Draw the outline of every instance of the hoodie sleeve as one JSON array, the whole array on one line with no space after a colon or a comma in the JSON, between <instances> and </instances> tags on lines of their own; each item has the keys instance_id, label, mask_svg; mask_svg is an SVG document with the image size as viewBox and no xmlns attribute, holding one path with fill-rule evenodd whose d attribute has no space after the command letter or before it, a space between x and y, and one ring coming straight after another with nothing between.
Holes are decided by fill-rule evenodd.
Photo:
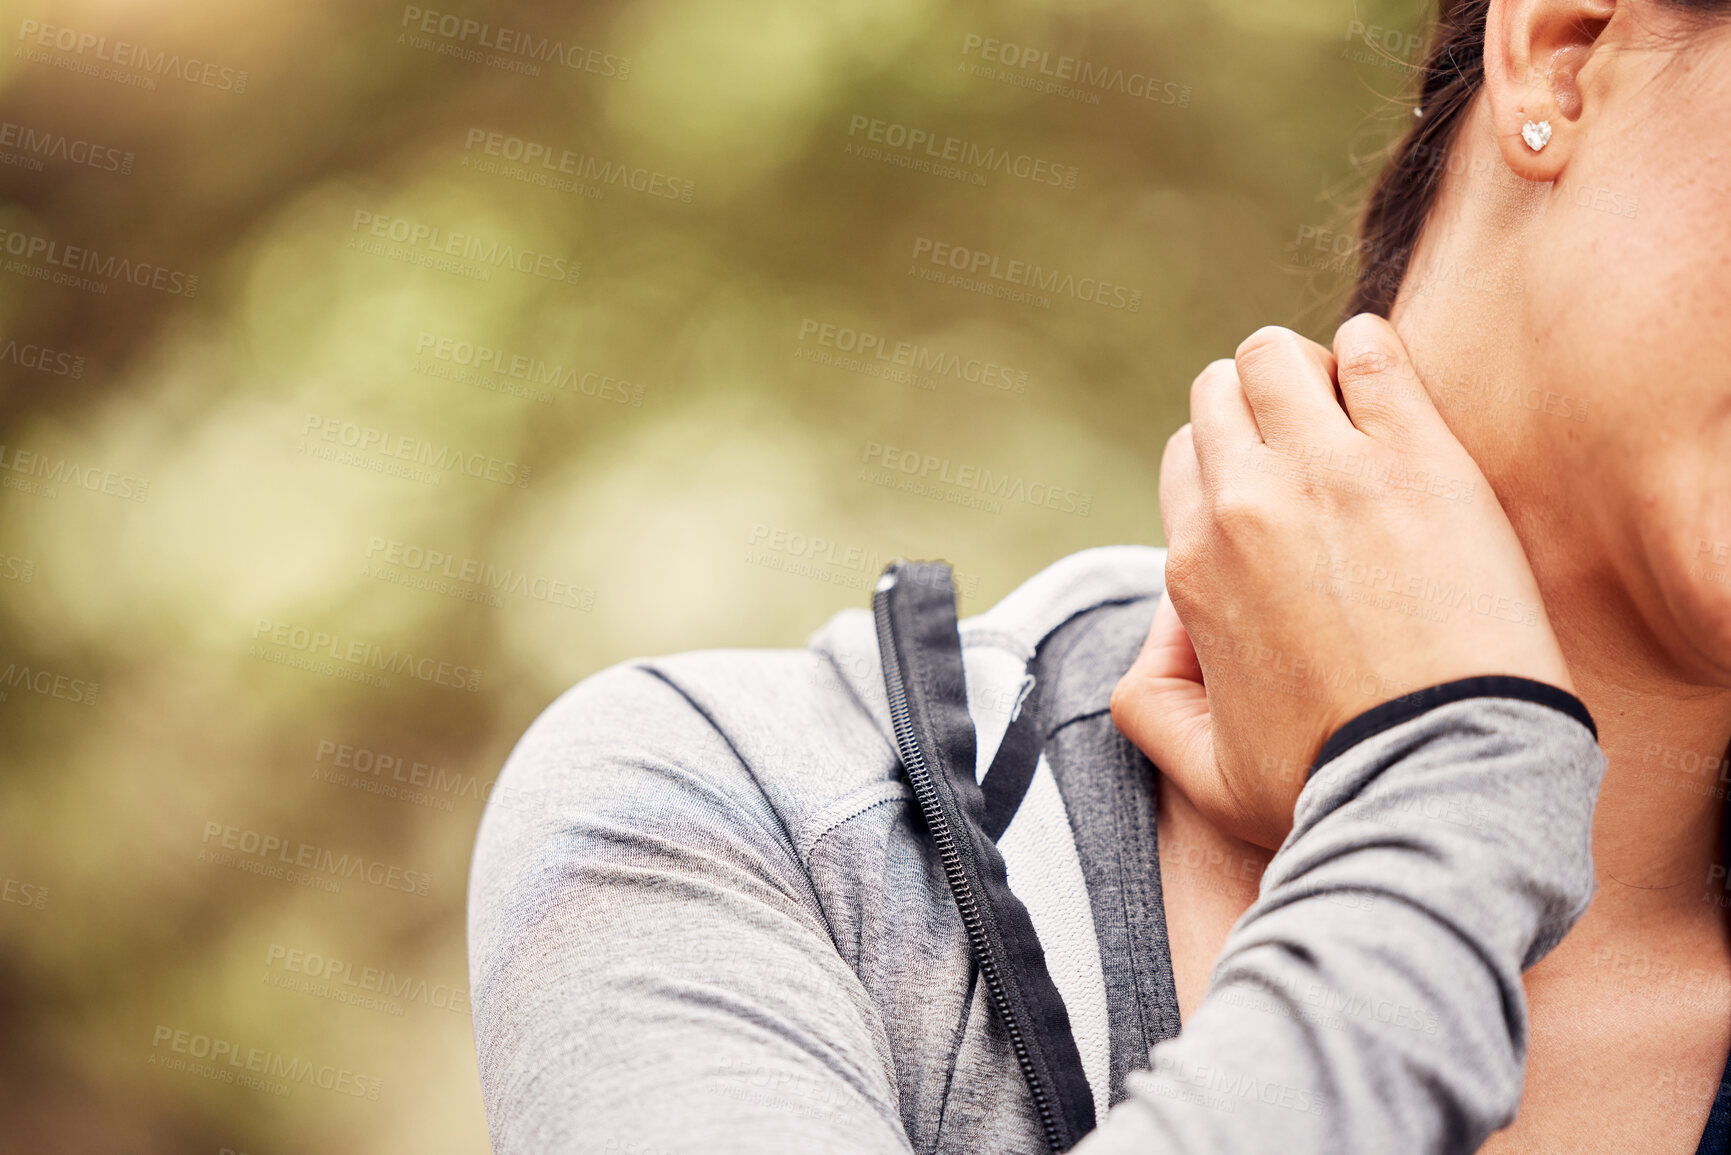
<instances>
[{"instance_id":1,"label":"hoodie sleeve","mask_svg":"<svg viewBox=\"0 0 1731 1155\"><path fill-rule=\"evenodd\" d=\"M500 1155L564 1152L601 1155L796 1155L807 1152L909 1155L883 1025L860 981L842 958L784 824L728 741L680 691L648 668L628 664L594 675L561 697L526 733L498 780L481 825L470 879L469 944L474 1032L492 1151Z\"/></svg>"},{"instance_id":2,"label":"hoodie sleeve","mask_svg":"<svg viewBox=\"0 0 1731 1155\"><path fill-rule=\"evenodd\" d=\"M1082 1155L1200 1155L1219 1152L1335 1155L1472 1152L1514 1117L1521 1096L1528 1027L1521 973L1554 947L1585 909L1595 888L1590 849L1592 815L1605 763L1590 716L1575 697L1541 683L1498 677L1451 682L1378 707L1348 724L1326 744L1297 803L1294 828L1264 874L1259 898L1235 926L1215 967L1208 994L1179 1036L1152 1049L1150 1069L1128 1078L1129 1095L1076 1150Z\"/></svg>"}]
</instances>

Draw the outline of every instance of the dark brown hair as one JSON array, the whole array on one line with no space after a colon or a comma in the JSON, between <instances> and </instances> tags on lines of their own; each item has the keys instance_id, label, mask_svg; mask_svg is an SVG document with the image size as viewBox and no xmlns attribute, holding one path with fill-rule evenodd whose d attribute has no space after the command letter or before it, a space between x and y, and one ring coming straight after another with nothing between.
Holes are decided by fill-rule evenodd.
<instances>
[{"instance_id":1,"label":"dark brown hair","mask_svg":"<svg viewBox=\"0 0 1731 1155\"><path fill-rule=\"evenodd\" d=\"M1369 311L1387 317L1403 280L1415 244L1435 202L1453 137L1483 79L1486 22L1491 0L1441 0L1427 53L1412 125L1391 152L1390 158L1372 187L1361 218L1358 275L1346 315ZM1727 0L1663 0L1665 8L1706 16L1725 12Z\"/></svg>"},{"instance_id":2,"label":"dark brown hair","mask_svg":"<svg viewBox=\"0 0 1731 1155\"><path fill-rule=\"evenodd\" d=\"M1368 311L1387 317L1401 285L1411 253L1435 201L1444 170L1449 147L1465 111L1482 83L1486 19L1491 0L1442 0L1425 61L1413 125L1396 145L1372 189L1361 220L1358 277L1348 308L1348 316Z\"/></svg>"}]
</instances>

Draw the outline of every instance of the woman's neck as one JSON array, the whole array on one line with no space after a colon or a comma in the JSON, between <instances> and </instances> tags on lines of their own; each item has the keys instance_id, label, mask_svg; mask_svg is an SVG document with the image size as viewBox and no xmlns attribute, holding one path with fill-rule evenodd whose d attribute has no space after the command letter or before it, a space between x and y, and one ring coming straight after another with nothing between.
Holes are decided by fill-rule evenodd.
<instances>
[{"instance_id":1,"label":"woman's neck","mask_svg":"<svg viewBox=\"0 0 1731 1155\"><path fill-rule=\"evenodd\" d=\"M1534 456L1528 414L1486 401L1492 383L1527 382L1535 369L1514 351L1528 347L1516 331L1520 313L1464 284L1430 279L1419 293L1403 293L1392 318L1444 419L1480 465L1524 545L1577 690L1595 720L1609 765L1596 810L1593 851L1601 885L1591 921L1598 927L1632 929L1655 920L1704 921L1731 904L1720 839L1721 817L1731 778L1725 759L1731 740L1731 688L1693 683L1646 624L1626 588L1614 547L1568 477L1550 477ZM1497 263L1518 231L1506 214L1496 222L1477 219L1483 204L1461 207L1448 228L1424 237L1414 259L1419 269L1450 263Z\"/></svg>"},{"instance_id":2,"label":"woman's neck","mask_svg":"<svg viewBox=\"0 0 1731 1155\"><path fill-rule=\"evenodd\" d=\"M1594 717L1608 765L1595 816L1593 853L1601 887L1594 904L1601 923L1611 920L1629 927L1659 918L1718 922L1731 901L1731 885L1721 844L1722 817L1731 780L1727 757L1731 739L1731 689L1694 684L1672 669L1611 577L1595 564L1561 573L1555 544L1529 547L1529 556L1553 555L1534 570L1579 695ZM1513 517L1519 533L1524 521L1535 531L1522 533L1530 543L1546 519L1530 513Z\"/></svg>"},{"instance_id":3,"label":"woman's neck","mask_svg":"<svg viewBox=\"0 0 1731 1155\"><path fill-rule=\"evenodd\" d=\"M1591 922L1629 927L1658 918L1698 920L1721 913L1731 898L1720 841L1721 817L1731 778L1725 759L1731 740L1731 688L1694 682L1651 630L1627 590L1627 554L1638 535L1612 542L1596 511L1584 508L1572 478L1548 475L1534 449L1559 431L1536 424L1557 419L1496 403L1508 383L1549 387L1529 334L1522 330L1524 309L1484 285L1520 285L1544 215L1534 187L1502 174L1489 121L1461 138L1462 164L1446 175L1432 219L1415 248L1392 319L1441 414L1481 467L1524 545L1580 697L1592 713L1609 763L1595 817L1594 854L1601 884ZM1463 267L1484 271L1490 280L1449 275Z\"/></svg>"}]
</instances>

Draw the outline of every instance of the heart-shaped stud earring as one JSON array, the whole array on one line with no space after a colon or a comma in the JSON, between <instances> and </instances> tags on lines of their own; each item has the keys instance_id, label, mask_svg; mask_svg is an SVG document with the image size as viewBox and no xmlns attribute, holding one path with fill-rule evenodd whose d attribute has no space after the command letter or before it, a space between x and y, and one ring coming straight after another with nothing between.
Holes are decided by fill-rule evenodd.
<instances>
[{"instance_id":1,"label":"heart-shaped stud earring","mask_svg":"<svg viewBox=\"0 0 1731 1155\"><path fill-rule=\"evenodd\" d=\"M1552 128L1547 120L1537 122L1529 121L1522 127L1521 134L1526 144L1535 152L1542 150L1552 137Z\"/></svg>"}]
</instances>

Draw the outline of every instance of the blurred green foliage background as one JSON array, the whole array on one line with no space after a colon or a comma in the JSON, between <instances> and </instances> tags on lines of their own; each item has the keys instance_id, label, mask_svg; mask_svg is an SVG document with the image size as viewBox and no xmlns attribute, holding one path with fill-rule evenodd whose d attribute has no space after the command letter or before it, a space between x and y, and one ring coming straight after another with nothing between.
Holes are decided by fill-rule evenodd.
<instances>
[{"instance_id":1,"label":"blurred green foliage background","mask_svg":"<svg viewBox=\"0 0 1731 1155\"><path fill-rule=\"evenodd\" d=\"M0 810L0 1149L34 1152L475 1152L487 1145L465 1000L464 895L473 832L494 776L521 730L567 685L637 654L704 647L795 645L837 608L866 604L875 569L897 555L948 558L961 574L964 611L982 609L1050 560L1094 544L1159 541L1156 467L1196 372L1262 323L1288 323L1327 340L1351 265L1350 209L1379 147L1398 126L1423 6L1326 0L1007 0L626 0L582 4L10 0L0 31Z\"/></svg>"}]
</instances>

